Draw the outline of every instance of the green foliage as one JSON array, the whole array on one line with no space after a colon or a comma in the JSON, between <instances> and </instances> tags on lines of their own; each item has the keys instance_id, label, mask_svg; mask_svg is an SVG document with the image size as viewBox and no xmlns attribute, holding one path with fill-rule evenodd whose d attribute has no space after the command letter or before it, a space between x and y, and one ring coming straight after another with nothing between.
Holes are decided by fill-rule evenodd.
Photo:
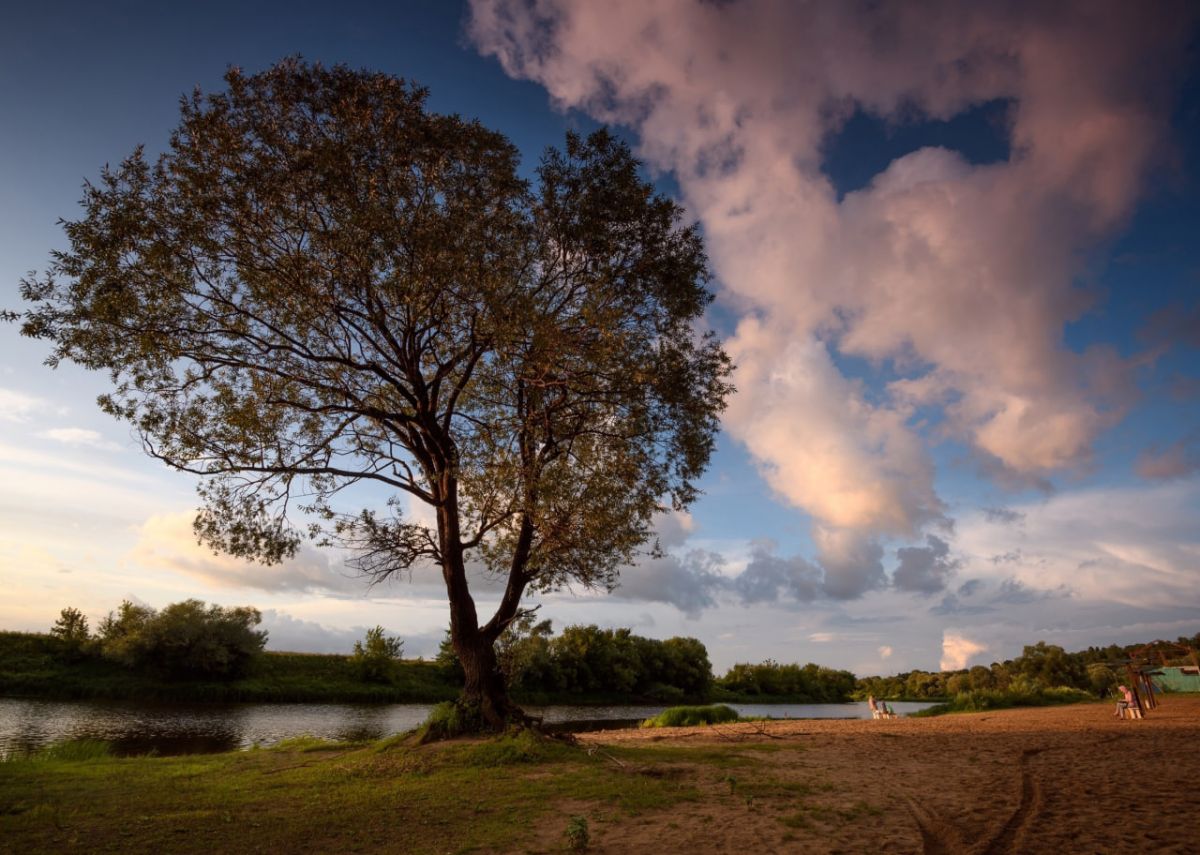
<instances>
[{"instance_id":1,"label":"green foliage","mask_svg":"<svg viewBox=\"0 0 1200 855\"><path fill-rule=\"evenodd\" d=\"M716 684L733 697L763 698L786 697L795 701L818 703L838 703L847 701L855 686L855 676L847 671L835 670L816 665L780 664L772 660L757 664L735 664Z\"/></svg>"},{"instance_id":2,"label":"green foliage","mask_svg":"<svg viewBox=\"0 0 1200 855\"><path fill-rule=\"evenodd\" d=\"M711 680L711 669L706 649L698 640L687 638L674 638L663 641L636 636L628 629L602 630L595 626L577 626L568 628L552 643L552 651L558 671L557 678L560 686L571 691L623 694L627 693L648 694L652 688L672 687L684 696L697 698L706 696Z\"/></svg>"},{"instance_id":3,"label":"green foliage","mask_svg":"<svg viewBox=\"0 0 1200 855\"><path fill-rule=\"evenodd\" d=\"M111 612L100 622L97 635L99 651L104 658L131 668L136 668L143 663L143 655L148 639L145 632L147 626L154 614L154 609L125 600L121 604L115 612Z\"/></svg>"},{"instance_id":4,"label":"green foliage","mask_svg":"<svg viewBox=\"0 0 1200 855\"><path fill-rule=\"evenodd\" d=\"M975 712L1016 707L1061 705L1093 701L1096 697L1085 691L1067 686L1043 688L1024 678L1006 689L993 689L971 690L959 694L947 702L913 714L917 716L930 716L953 712Z\"/></svg>"},{"instance_id":5,"label":"green foliage","mask_svg":"<svg viewBox=\"0 0 1200 855\"><path fill-rule=\"evenodd\" d=\"M464 761L469 766L488 768L542 762L552 755L547 739L526 728L511 733L504 734L471 747L465 752Z\"/></svg>"},{"instance_id":6,"label":"green foliage","mask_svg":"<svg viewBox=\"0 0 1200 855\"><path fill-rule=\"evenodd\" d=\"M668 708L658 715L645 720L641 726L645 728L674 727L683 727L723 723L737 721L739 717L735 710L725 705L712 705L708 706L684 706Z\"/></svg>"},{"instance_id":7,"label":"green foliage","mask_svg":"<svg viewBox=\"0 0 1200 855\"><path fill-rule=\"evenodd\" d=\"M529 613L514 621L501 637L496 649L500 667L513 692L521 697L646 697L669 701L706 698L711 684L711 668L705 646L692 638L650 639L633 634L630 629L602 629L594 625L568 627L554 637L550 620L535 622ZM449 670L457 660L447 638L437 659Z\"/></svg>"},{"instance_id":8,"label":"green foliage","mask_svg":"<svg viewBox=\"0 0 1200 855\"><path fill-rule=\"evenodd\" d=\"M386 635L383 626L377 626L367 630L364 640L355 642L351 661L354 669L360 679L367 682L382 683L390 683L395 680L397 673L397 663L402 654L403 642L400 638Z\"/></svg>"},{"instance_id":9,"label":"green foliage","mask_svg":"<svg viewBox=\"0 0 1200 855\"><path fill-rule=\"evenodd\" d=\"M534 611L525 611L502 632L496 646L499 667L511 689L518 692L528 690L544 690L547 685L554 683L557 667L551 647L552 627L550 620L534 622Z\"/></svg>"},{"instance_id":10,"label":"green foliage","mask_svg":"<svg viewBox=\"0 0 1200 855\"><path fill-rule=\"evenodd\" d=\"M417 742L424 743L452 739L465 735L479 732L482 728L478 708L456 701L447 701L435 706L417 730Z\"/></svg>"},{"instance_id":11,"label":"green foliage","mask_svg":"<svg viewBox=\"0 0 1200 855\"><path fill-rule=\"evenodd\" d=\"M58 639L61 645L62 655L68 660L76 660L83 657L88 650L90 638L88 619L79 610L72 607L62 609L58 619L50 631L50 635Z\"/></svg>"},{"instance_id":12,"label":"green foliage","mask_svg":"<svg viewBox=\"0 0 1200 855\"><path fill-rule=\"evenodd\" d=\"M1058 687L1070 687L1099 697L1110 692L1121 679L1105 663L1126 658L1141 644L1123 646L1092 647L1076 652L1067 652L1061 647L1041 641L1024 647L1021 656L1004 662L995 662L990 666L976 665L967 670L936 673L914 671L890 677L867 677L858 681L855 691L857 697L864 698L869 694L881 699L940 700L974 693L978 703L1006 703L1009 697L1027 698L1040 696L1041 691Z\"/></svg>"},{"instance_id":13,"label":"green foliage","mask_svg":"<svg viewBox=\"0 0 1200 855\"><path fill-rule=\"evenodd\" d=\"M115 613L110 613L100 624L98 636L101 655L128 668L147 671L169 678L208 678L227 679L241 675L263 650L267 633L253 629L261 622L261 613L253 607L228 608L215 605L207 606L199 600L190 599L168 606L158 613L152 608L124 601Z\"/></svg>"},{"instance_id":14,"label":"green foliage","mask_svg":"<svg viewBox=\"0 0 1200 855\"><path fill-rule=\"evenodd\" d=\"M461 686L465 679L465 673L460 660L454 649L450 631L447 629L443 638L439 645L438 652L435 657L434 661L446 680Z\"/></svg>"},{"instance_id":15,"label":"green foliage","mask_svg":"<svg viewBox=\"0 0 1200 855\"><path fill-rule=\"evenodd\" d=\"M1111 668L1103 663L1096 662L1087 665L1086 670L1088 677L1089 689L1097 696L1104 697L1118 685L1119 681L1116 675Z\"/></svg>"},{"instance_id":16,"label":"green foliage","mask_svg":"<svg viewBox=\"0 0 1200 855\"><path fill-rule=\"evenodd\" d=\"M1089 685L1084 663L1081 656L1067 654L1061 646L1049 645L1040 640L1037 644L1024 646L1021 656L1013 661L1013 669L1016 675L1024 676L1035 685L1042 687L1065 686L1075 686L1084 687Z\"/></svg>"},{"instance_id":17,"label":"green foliage","mask_svg":"<svg viewBox=\"0 0 1200 855\"><path fill-rule=\"evenodd\" d=\"M686 700L686 693L678 687L666 685L659 683L654 683L649 686L644 693L646 697L658 702L668 704L678 704Z\"/></svg>"},{"instance_id":18,"label":"green foliage","mask_svg":"<svg viewBox=\"0 0 1200 855\"><path fill-rule=\"evenodd\" d=\"M587 819L583 816L572 816L568 822L565 832L565 836L568 849L573 852L579 852L586 851L590 844L590 837Z\"/></svg>"}]
</instances>

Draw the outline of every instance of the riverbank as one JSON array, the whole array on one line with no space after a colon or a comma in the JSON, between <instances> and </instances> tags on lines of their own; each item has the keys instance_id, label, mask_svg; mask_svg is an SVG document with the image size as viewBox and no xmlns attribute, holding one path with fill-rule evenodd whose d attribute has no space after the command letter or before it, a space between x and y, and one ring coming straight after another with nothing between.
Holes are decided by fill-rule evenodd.
<instances>
[{"instance_id":1,"label":"riverbank","mask_svg":"<svg viewBox=\"0 0 1200 855\"><path fill-rule=\"evenodd\" d=\"M230 681L165 680L134 672L98 657L67 661L61 657L59 643L48 634L0 632L0 697L71 700L93 699L185 703L434 703L457 698L462 685L435 662L419 660L398 660L394 680L389 683L366 683L356 675L349 655L264 652L245 677ZM527 706L633 704L659 704L662 699L636 694L556 692L517 692L514 699ZM709 694L701 697L675 696L670 702L773 703L819 703L826 699L794 694L765 695L732 692L715 685Z\"/></svg>"},{"instance_id":2,"label":"riverbank","mask_svg":"<svg viewBox=\"0 0 1200 855\"><path fill-rule=\"evenodd\" d=\"M584 735L578 748L528 739L411 747L394 740L368 745L293 742L276 749L191 757L21 761L0 766L0 851L200 851L556 852L565 849L568 826L586 827L592 852L885 851L898 853L992 851L1192 851L1195 836L1185 799L1200 771L1200 697L1168 696L1161 707L1141 722L1113 719L1108 703L1012 710L926 719L758 722L666 731L635 730Z\"/></svg>"},{"instance_id":3,"label":"riverbank","mask_svg":"<svg viewBox=\"0 0 1200 855\"><path fill-rule=\"evenodd\" d=\"M0 697L59 699L98 699L190 703L274 702L389 703L415 702L434 703L455 698L460 689L435 663L408 659L397 664L395 681L388 684L364 682L355 675L348 656L275 652L262 654L245 677L230 681L171 681L137 673L99 658L85 658L71 663L60 658L54 638L40 634L0 632Z\"/></svg>"}]
</instances>

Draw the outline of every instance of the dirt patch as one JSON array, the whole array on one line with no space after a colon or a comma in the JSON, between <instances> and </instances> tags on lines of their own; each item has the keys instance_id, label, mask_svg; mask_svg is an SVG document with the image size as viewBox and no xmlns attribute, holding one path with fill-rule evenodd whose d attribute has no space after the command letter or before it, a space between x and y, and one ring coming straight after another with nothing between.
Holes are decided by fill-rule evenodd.
<instances>
[{"instance_id":1,"label":"dirt patch","mask_svg":"<svg viewBox=\"0 0 1200 855\"><path fill-rule=\"evenodd\" d=\"M699 761L688 768L701 797L667 810L628 816L579 804L555 818L559 851L566 815L588 816L592 851L604 853L650 852L809 851L859 853L865 849L901 853L997 855L1001 853L1135 851L1194 852L1194 828L1185 805L1200 770L1200 697L1168 697L1160 708L1142 721L1114 720L1106 703L922 719L778 722L652 732L638 730L579 735L584 744L608 753L644 746L655 756L641 763L636 750L622 752L628 765L652 769L671 769L669 750L685 753L722 748L745 762L726 768ZM539 833L539 843L551 844L551 835Z\"/></svg>"}]
</instances>

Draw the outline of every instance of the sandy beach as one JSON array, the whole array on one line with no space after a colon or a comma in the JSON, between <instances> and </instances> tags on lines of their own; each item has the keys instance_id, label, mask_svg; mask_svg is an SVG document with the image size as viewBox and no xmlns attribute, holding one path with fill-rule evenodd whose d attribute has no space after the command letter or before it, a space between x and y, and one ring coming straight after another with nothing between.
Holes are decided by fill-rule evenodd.
<instances>
[{"instance_id":1,"label":"sandy beach","mask_svg":"<svg viewBox=\"0 0 1200 855\"><path fill-rule=\"evenodd\" d=\"M1195 785L1200 776L1200 697L1170 697L1143 721L1115 720L1110 703L883 721L794 721L682 729L605 732L582 736L586 745L601 754L616 744L738 748L750 765L646 768L644 774L692 775L704 797L660 813L596 824L592 848L599 852L747 852L1028 853L1195 853L1197 844ZM545 830L561 833L560 818Z\"/></svg>"}]
</instances>

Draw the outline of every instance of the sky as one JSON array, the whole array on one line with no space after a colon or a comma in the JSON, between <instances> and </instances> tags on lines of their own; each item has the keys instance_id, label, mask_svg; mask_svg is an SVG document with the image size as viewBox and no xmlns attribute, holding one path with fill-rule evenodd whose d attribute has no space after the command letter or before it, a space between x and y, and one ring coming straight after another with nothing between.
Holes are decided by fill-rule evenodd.
<instances>
[{"instance_id":1,"label":"sky","mask_svg":"<svg viewBox=\"0 0 1200 855\"><path fill-rule=\"evenodd\" d=\"M125 3L22 4L0 30L0 308L21 309L18 282L66 244L58 220L78 217L82 182L143 144L151 154L164 148L184 93L219 90L228 65L256 72L287 56L382 71L428 86L430 109L477 118L518 145L526 172L569 131L609 125L634 148L649 177L702 227L717 297L705 320L736 361L735 386L701 498L685 513L663 513L656 525L665 556L626 569L615 593L567 590L538 598L554 625L627 626L648 637L692 636L703 640L718 672L739 661L815 662L868 675L984 664L1013 657L1038 639L1075 649L1200 632L1200 32L1195 4L1164 2L956 3L639 0L474 0L468 3ZM278 567L260 567L196 546L190 527L197 504L194 480L144 457L134 437L94 405L107 379L72 366L44 367L47 346L0 327L0 628L45 631L65 605L98 619L126 598L160 607L187 597L262 609L271 649L344 651L376 623L405 639L408 655L432 655L448 621L440 578L431 570L371 589L345 566L345 555L308 548ZM486 580L476 580L483 608L497 596Z\"/></svg>"}]
</instances>

